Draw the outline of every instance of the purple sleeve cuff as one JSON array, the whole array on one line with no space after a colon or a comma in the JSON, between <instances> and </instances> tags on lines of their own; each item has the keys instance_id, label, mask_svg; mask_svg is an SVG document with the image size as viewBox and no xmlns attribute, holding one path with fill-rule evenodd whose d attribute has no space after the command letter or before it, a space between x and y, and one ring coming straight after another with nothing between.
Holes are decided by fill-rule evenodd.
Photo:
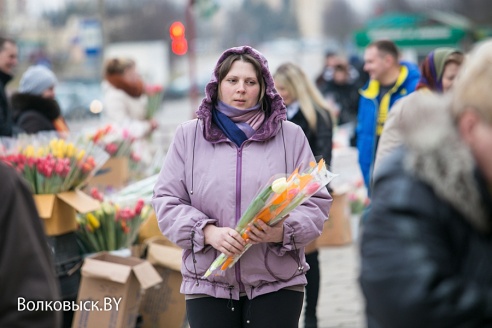
<instances>
[{"instance_id":1,"label":"purple sleeve cuff","mask_svg":"<svg viewBox=\"0 0 492 328\"><path fill-rule=\"evenodd\" d=\"M197 252L201 251L205 248L204 235L203 230L206 225L211 224L216 224L217 220L211 219L202 219L197 222L192 228L195 233L194 232L194 237L192 241L194 245L194 251Z\"/></svg>"}]
</instances>

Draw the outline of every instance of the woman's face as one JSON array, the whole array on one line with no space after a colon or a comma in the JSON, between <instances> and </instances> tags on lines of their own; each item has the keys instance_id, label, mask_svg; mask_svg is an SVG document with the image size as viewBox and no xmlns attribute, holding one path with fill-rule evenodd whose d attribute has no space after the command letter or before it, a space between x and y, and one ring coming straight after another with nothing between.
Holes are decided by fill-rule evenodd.
<instances>
[{"instance_id":1,"label":"woman's face","mask_svg":"<svg viewBox=\"0 0 492 328\"><path fill-rule=\"evenodd\" d=\"M443 92L446 92L451 88L455 78L458 73L460 67L461 66L456 63L452 62L449 62L445 67L443 72L442 81Z\"/></svg>"},{"instance_id":2,"label":"woman's face","mask_svg":"<svg viewBox=\"0 0 492 328\"><path fill-rule=\"evenodd\" d=\"M220 83L218 97L221 101L230 106L240 109L247 109L253 107L258 103L260 92L260 85L254 67L251 63L237 60L232 65L228 73Z\"/></svg>"},{"instance_id":3,"label":"woman's face","mask_svg":"<svg viewBox=\"0 0 492 328\"><path fill-rule=\"evenodd\" d=\"M349 76L347 68L343 67L335 67L334 73L333 76L333 80L338 84L346 84L348 81Z\"/></svg>"},{"instance_id":4,"label":"woman's face","mask_svg":"<svg viewBox=\"0 0 492 328\"><path fill-rule=\"evenodd\" d=\"M139 75L137 71L135 66L131 66L127 68L124 71L123 75L124 79L130 82L134 82L139 79Z\"/></svg>"},{"instance_id":5,"label":"woman's face","mask_svg":"<svg viewBox=\"0 0 492 328\"><path fill-rule=\"evenodd\" d=\"M285 106L289 106L291 104L295 101L294 97L290 93L286 86L277 78L275 78L275 87L282 98L285 105Z\"/></svg>"},{"instance_id":6,"label":"woman's face","mask_svg":"<svg viewBox=\"0 0 492 328\"><path fill-rule=\"evenodd\" d=\"M44 91L41 96L44 98L54 99L55 97L55 90L54 92L55 87L53 86Z\"/></svg>"}]
</instances>

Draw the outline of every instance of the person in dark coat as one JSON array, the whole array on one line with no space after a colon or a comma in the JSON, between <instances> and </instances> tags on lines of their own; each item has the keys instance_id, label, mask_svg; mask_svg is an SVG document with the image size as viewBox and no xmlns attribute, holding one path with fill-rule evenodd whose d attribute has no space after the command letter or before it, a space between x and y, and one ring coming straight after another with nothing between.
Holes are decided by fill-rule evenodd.
<instances>
[{"instance_id":1,"label":"person in dark coat","mask_svg":"<svg viewBox=\"0 0 492 328\"><path fill-rule=\"evenodd\" d=\"M275 85L287 108L287 119L301 127L307 137L311 150L316 157L322 156L326 163L330 166L332 154L332 141L333 123L328 106L315 86L307 77L303 70L298 66L292 63L286 63L279 66L274 74ZM306 288L306 301L304 323L305 328L317 328L317 318L316 311L319 293L320 279L320 274L318 256L318 248L315 241L307 245L305 249L306 256L306 260L311 269L305 274L308 281Z\"/></svg>"},{"instance_id":2,"label":"person in dark coat","mask_svg":"<svg viewBox=\"0 0 492 328\"><path fill-rule=\"evenodd\" d=\"M3 197L0 211L0 327L36 327L55 328L61 325L61 311L55 311L47 309L37 311L33 311L31 302L42 301L44 305L60 300L59 288L55 273L53 260L30 189L14 169L0 161L0 193ZM19 297L25 300L19 301ZM23 306L27 308L22 311Z\"/></svg>"},{"instance_id":3,"label":"person in dark coat","mask_svg":"<svg viewBox=\"0 0 492 328\"><path fill-rule=\"evenodd\" d=\"M55 98L55 86L57 82L56 76L51 70L44 66L40 65L36 65L28 68L21 78L18 92L13 94L11 98L12 106L14 110L14 121L17 127L26 133L33 134L42 131L57 131L61 133L68 132L68 128L66 123L62 116L59 105Z\"/></svg>"},{"instance_id":4,"label":"person in dark coat","mask_svg":"<svg viewBox=\"0 0 492 328\"><path fill-rule=\"evenodd\" d=\"M358 88L354 82L357 79L358 73L344 58L338 57L332 69L332 75L330 80L325 81L320 91L328 103L330 107L335 110L337 119L336 122L337 125L344 125L348 130L350 146L355 147L356 145L355 134L355 127L357 123L357 119L359 98Z\"/></svg>"},{"instance_id":5,"label":"person in dark coat","mask_svg":"<svg viewBox=\"0 0 492 328\"><path fill-rule=\"evenodd\" d=\"M358 91L350 76L350 69L348 63L345 61L340 59L334 68L333 79L327 82L324 89L322 91L323 96L337 107L338 119L337 124L340 125L350 123L355 126L357 119L357 115L359 96Z\"/></svg>"},{"instance_id":6,"label":"person in dark coat","mask_svg":"<svg viewBox=\"0 0 492 328\"><path fill-rule=\"evenodd\" d=\"M13 73L18 61L17 56L18 52L16 44L14 40L9 38L0 37L0 136L12 136L14 131L13 126L12 113L8 102L8 98L5 90L6 86L13 78Z\"/></svg>"},{"instance_id":7,"label":"person in dark coat","mask_svg":"<svg viewBox=\"0 0 492 328\"><path fill-rule=\"evenodd\" d=\"M489 90L492 79L492 41L488 41L475 48L464 63L450 92L444 95L429 92L417 93L410 109L418 112L402 122L402 133L404 145L388 156L380 165L374 176L372 207L364 226L360 248L361 252L360 283L365 300L369 328L397 327L401 328L428 327L492 327L492 263L490 255L492 251L492 130L492 95Z\"/></svg>"}]
</instances>

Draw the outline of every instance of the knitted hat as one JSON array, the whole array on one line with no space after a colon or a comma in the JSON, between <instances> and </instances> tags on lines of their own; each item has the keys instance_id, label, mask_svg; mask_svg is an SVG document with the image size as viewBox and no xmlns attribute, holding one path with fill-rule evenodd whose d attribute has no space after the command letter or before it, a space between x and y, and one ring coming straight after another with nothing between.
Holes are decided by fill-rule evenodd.
<instances>
[{"instance_id":1,"label":"knitted hat","mask_svg":"<svg viewBox=\"0 0 492 328\"><path fill-rule=\"evenodd\" d=\"M30 66L27 70L22 76L20 81L19 90L20 93L27 93L36 95L40 95L46 90L53 86L57 83L57 79L52 71L46 67L41 65L37 65L35 66Z\"/></svg>"}]
</instances>

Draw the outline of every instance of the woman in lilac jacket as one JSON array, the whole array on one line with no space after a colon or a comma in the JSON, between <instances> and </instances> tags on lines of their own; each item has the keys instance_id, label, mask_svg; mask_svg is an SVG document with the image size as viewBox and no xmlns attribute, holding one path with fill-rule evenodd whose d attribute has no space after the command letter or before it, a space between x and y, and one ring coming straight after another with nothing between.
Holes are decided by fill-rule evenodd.
<instances>
[{"instance_id":1,"label":"woman in lilac jacket","mask_svg":"<svg viewBox=\"0 0 492 328\"><path fill-rule=\"evenodd\" d=\"M249 242L254 244L233 267L222 274L202 278L209 266L220 253L228 255L240 254L246 244L234 228L242 214L261 188L274 174L291 172L296 168L305 169L314 158L302 129L296 125L286 121L286 111L281 98L277 92L265 58L255 49L245 46L226 50L219 59L206 90L206 95L197 111L197 119L181 124L177 129L154 190L153 204L162 233L183 249L181 292L186 295L187 315L191 328L202 327L224 328L239 327L297 327L302 307L304 286L306 282L305 272L310 268L305 262L304 247L320 235L332 199L324 188L292 212L285 220L273 227L261 223L258 229L253 227Z\"/></svg>"}]
</instances>

